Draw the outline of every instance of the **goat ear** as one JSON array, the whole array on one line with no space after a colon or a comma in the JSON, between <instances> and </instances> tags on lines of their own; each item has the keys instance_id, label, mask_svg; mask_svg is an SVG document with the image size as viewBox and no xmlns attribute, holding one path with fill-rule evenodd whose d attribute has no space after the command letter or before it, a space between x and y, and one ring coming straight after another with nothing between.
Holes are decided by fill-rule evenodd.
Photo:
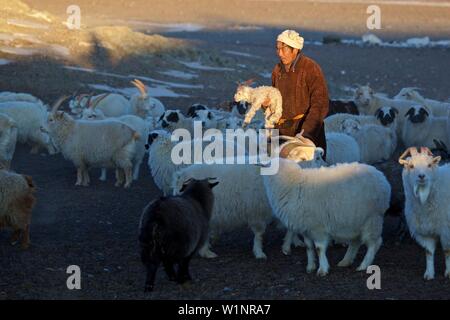
<instances>
[{"instance_id":1,"label":"goat ear","mask_svg":"<svg viewBox=\"0 0 450 320\"><path fill-rule=\"evenodd\" d=\"M381 116L381 108L378 108L375 113L374 115L379 119Z\"/></svg>"},{"instance_id":2,"label":"goat ear","mask_svg":"<svg viewBox=\"0 0 450 320\"><path fill-rule=\"evenodd\" d=\"M212 189L219 184L218 180L217 182L209 183L210 188Z\"/></svg>"},{"instance_id":3,"label":"goat ear","mask_svg":"<svg viewBox=\"0 0 450 320\"><path fill-rule=\"evenodd\" d=\"M405 113L405 117L412 116L413 116L414 112L414 108L410 108L406 114Z\"/></svg>"},{"instance_id":4,"label":"goat ear","mask_svg":"<svg viewBox=\"0 0 450 320\"><path fill-rule=\"evenodd\" d=\"M424 108L422 108L422 109L426 116L429 116L429 112Z\"/></svg>"},{"instance_id":5,"label":"goat ear","mask_svg":"<svg viewBox=\"0 0 450 320\"><path fill-rule=\"evenodd\" d=\"M438 157L434 157L432 160L432 164L435 166L437 166L440 161L441 161L441 156L436 156Z\"/></svg>"}]
</instances>

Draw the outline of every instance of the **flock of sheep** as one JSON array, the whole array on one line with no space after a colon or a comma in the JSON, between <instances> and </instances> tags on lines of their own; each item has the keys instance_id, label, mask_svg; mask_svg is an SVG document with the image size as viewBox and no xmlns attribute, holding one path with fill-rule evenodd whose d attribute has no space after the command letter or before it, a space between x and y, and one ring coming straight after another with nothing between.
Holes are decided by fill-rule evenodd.
<instances>
[{"instance_id":1,"label":"flock of sheep","mask_svg":"<svg viewBox=\"0 0 450 320\"><path fill-rule=\"evenodd\" d=\"M148 151L148 165L155 183L166 197L156 199L145 208L140 225L141 256L147 270L146 290L152 290L157 266L162 262L170 279L181 283L190 279L188 267L190 258L197 252L204 258L218 257L212 250L211 241L225 232L247 225L254 233L253 253L256 258L266 258L263 248L263 236L268 225L275 219L287 232L281 248L284 254L290 254L292 245L307 247L307 272L316 271L316 252L319 259L318 275L325 276L330 270L325 251L332 241L341 242L348 246L346 254L337 266L351 266L361 245L367 246L367 252L357 270L364 270L371 265L382 242L381 236L384 216L391 205L392 189L384 174L372 165L392 159L395 150L406 150L398 161L403 165L404 213L411 234L426 251L427 261L425 279L434 279L434 254L436 243L440 241L446 256L446 277L450 277L450 169L447 165L438 166L441 157L433 155L430 149L443 148L450 144L449 103L422 98L415 88L404 88L393 99L377 93L367 86L357 87L353 102L330 101L330 114L325 120L327 147L327 161L322 160L323 150L305 142L302 136L286 137L279 150L287 150L279 160L280 166L277 175L260 176L260 166L252 164L174 164L171 157L173 147L178 143L171 140L171 132L182 127L193 133L195 121L201 121L203 128L236 129L244 126L257 129L267 128L278 120L270 119L260 111L255 102L267 104L266 98L257 97L267 91L252 89L247 82L239 85L234 102L218 108L210 108L201 104L193 104L185 115L179 110L167 110L159 100L150 97L144 84L137 79L133 83L140 91L129 98L114 93L95 95L90 94L72 95L68 105L70 112L58 110L69 97L58 98L51 109L38 99L26 93L0 92L0 227L14 228L13 242L20 240L23 247L29 246L29 229L34 201L34 187L32 179L10 170L16 143L30 144L33 154L44 148L51 155L59 152L77 168L76 185L88 186L90 182L89 169L102 168L100 180L106 180L107 169L115 169L116 186L130 187L133 180L138 180L140 167ZM333 105L342 103L354 106L352 113L333 113Z\"/></svg>"}]
</instances>

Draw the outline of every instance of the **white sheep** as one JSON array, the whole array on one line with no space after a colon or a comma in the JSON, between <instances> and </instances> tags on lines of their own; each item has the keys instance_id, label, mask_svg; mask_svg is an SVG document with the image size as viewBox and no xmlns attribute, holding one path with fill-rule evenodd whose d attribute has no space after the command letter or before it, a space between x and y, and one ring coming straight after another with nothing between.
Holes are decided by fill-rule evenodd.
<instances>
[{"instance_id":1,"label":"white sheep","mask_svg":"<svg viewBox=\"0 0 450 320\"><path fill-rule=\"evenodd\" d=\"M430 148L434 148L435 145L433 140L441 141L448 145L450 141L450 134L448 126L448 116L444 117L434 117L426 106L422 105L415 105L409 109L406 115L406 120L403 126L402 139L405 147L418 146L424 146Z\"/></svg>"},{"instance_id":2,"label":"white sheep","mask_svg":"<svg viewBox=\"0 0 450 320\"><path fill-rule=\"evenodd\" d=\"M326 144L327 148L326 159L326 164L331 165L341 163L361 162L361 153L360 148L358 144L354 138L343 133L333 132L326 132Z\"/></svg>"},{"instance_id":3,"label":"white sheep","mask_svg":"<svg viewBox=\"0 0 450 320\"><path fill-rule=\"evenodd\" d=\"M372 115L356 115L344 113L337 113L325 118L324 120L325 128L325 133L334 132L342 132L342 124L344 120L349 119L357 119L357 121L363 125L370 124L378 124L376 117Z\"/></svg>"},{"instance_id":4,"label":"white sheep","mask_svg":"<svg viewBox=\"0 0 450 320\"><path fill-rule=\"evenodd\" d=\"M192 136L193 132L193 119L185 117L180 110L166 110L160 117L157 122L157 126L167 131L172 132L177 129L185 129L189 131Z\"/></svg>"},{"instance_id":5,"label":"white sheep","mask_svg":"<svg viewBox=\"0 0 450 320\"><path fill-rule=\"evenodd\" d=\"M354 101L358 108L360 114L370 115L374 115L377 110L382 107L386 106L390 107L394 107L398 110L400 115L400 119L414 103L411 101L401 100L395 99L391 99L380 94L376 94L369 86L360 86L355 90L354 97Z\"/></svg>"},{"instance_id":6,"label":"white sheep","mask_svg":"<svg viewBox=\"0 0 450 320\"><path fill-rule=\"evenodd\" d=\"M438 166L441 157L434 157L428 148L422 147L420 154L414 146L406 150L399 159L399 163L404 166L402 174L403 185L405 193L405 217L412 237L425 249L426 255L426 270L424 274L424 279L429 280L434 279L435 275L434 264L434 257L436 244L439 240L445 254L445 277L450 279L450 188L449 184L450 178L450 165Z\"/></svg>"},{"instance_id":7,"label":"white sheep","mask_svg":"<svg viewBox=\"0 0 450 320\"><path fill-rule=\"evenodd\" d=\"M414 88L408 87L410 88L402 88L398 94L393 98L396 99L407 100L420 103L430 108L431 111L434 117L447 117L447 112L450 107L450 102L443 102L435 100L425 98L416 90L419 88Z\"/></svg>"},{"instance_id":8,"label":"white sheep","mask_svg":"<svg viewBox=\"0 0 450 320\"><path fill-rule=\"evenodd\" d=\"M38 153L40 148L45 148L50 154L54 154L56 151L50 138L46 131L40 128L46 128L46 121L48 113L45 107L40 103L34 103L23 101L12 101L10 102L6 102L0 103L0 113L5 114L15 121L18 131L17 139L19 143L26 143L32 146L31 153Z\"/></svg>"},{"instance_id":9,"label":"white sheep","mask_svg":"<svg viewBox=\"0 0 450 320\"><path fill-rule=\"evenodd\" d=\"M378 125L366 125L362 126L357 120L351 119L346 119L342 125L342 131L355 139L359 146L361 154L361 162L372 164L377 162L389 160L397 146L397 138L395 130Z\"/></svg>"},{"instance_id":10,"label":"white sheep","mask_svg":"<svg viewBox=\"0 0 450 320\"><path fill-rule=\"evenodd\" d=\"M50 133L53 140L65 158L72 161L77 169L77 178L76 185L88 186L89 182L89 176L88 171L89 167L98 168L104 168L113 167L123 170L125 174L125 182L124 187L127 188L131 185L132 179L132 160L135 154L135 148L136 142L139 138L139 134L129 126L117 120L103 120L95 121L75 120L68 114L62 111L57 111L57 109L66 97L62 97L55 103L47 121ZM121 175L117 175L116 187L123 183Z\"/></svg>"},{"instance_id":11,"label":"white sheep","mask_svg":"<svg viewBox=\"0 0 450 320\"><path fill-rule=\"evenodd\" d=\"M286 159L279 159L279 170L277 175L265 175L263 178L266 191L273 213L283 224L287 229L303 235L307 250L308 261L307 272L313 272L316 268L313 242L318 253L320 266L316 274L323 276L328 273L329 267L326 252L330 240L349 242L349 246L344 257L338 265L342 267L352 265L361 244L366 244L367 252L357 271L365 270L373 261L375 255L382 243L382 230L384 213L389 207L391 188L384 175L373 167L361 163L341 164L330 167L303 169L294 162Z\"/></svg>"},{"instance_id":12,"label":"white sheep","mask_svg":"<svg viewBox=\"0 0 450 320\"><path fill-rule=\"evenodd\" d=\"M16 145L17 137L17 125L13 119L4 114L0 113L0 164L7 169L11 168L10 167L11 161L13 157Z\"/></svg>"},{"instance_id":13,"label":"white sheep","mask_svg":"<svg viewBox=\"0 0 450 320\"><path fill-rule=\"evenodd\" d=\"M245 115L244 124L248 126L258 110L265 106L266 108L264 112L265 116L265 129L273 129L278 123L281 118L283 110L282 109L282 97L280 92L277 88L266 86L262 86L255 88L250 87L251 80L239 85L234 96L235 102L246 101L252 105Z\"/></svg>"}]
</instances>

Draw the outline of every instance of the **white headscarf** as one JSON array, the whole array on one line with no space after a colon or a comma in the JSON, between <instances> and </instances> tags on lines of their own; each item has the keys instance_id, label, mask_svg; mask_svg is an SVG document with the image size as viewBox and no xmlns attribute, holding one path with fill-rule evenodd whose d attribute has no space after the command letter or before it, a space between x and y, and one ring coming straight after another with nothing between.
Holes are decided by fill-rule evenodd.
<instances>
[{"instance_id":1,"label":"white headscarf","mask_svg":"<svg viewBox=\"0 0 450 320\"><path fill-rule=\"evenodd\" d=\"M304 42L304 38L299 35L300 34L293 30L286 30L279 34L276 40L282 42L294 48L301 50L303 47Z\"/></svg>"}]
</instances>

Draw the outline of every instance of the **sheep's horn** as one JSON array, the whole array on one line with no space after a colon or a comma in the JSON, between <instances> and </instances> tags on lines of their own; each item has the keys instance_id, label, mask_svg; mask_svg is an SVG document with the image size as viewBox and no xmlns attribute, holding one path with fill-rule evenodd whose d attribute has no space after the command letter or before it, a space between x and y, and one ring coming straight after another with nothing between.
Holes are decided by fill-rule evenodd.
<instances>
[{"instance_id":1,"label":"sheep's horn","mask_svg":"<svg viewBox=\"0 0 450 320\"><path fill-rule=\"evenodd\" d=\"M426 153L428 155L433 156L433 154L429 148L427 147L423 147L423 145L420 149L420 153Z\"/></svg>"},{"instance_id":2,"label":"sheep's horn","mask_svg":"<svg viewBox=\"0 0 450 320\"><path fill-rule=\"evenodd\" d=\"M106 97L111 94L110 93L106 93L96 99L91 106L89 106L90 108L94 110L97 106L99 102L106 98Z\"/></svg>"},{"instance_id":3,"label":"sheep's horn","mask_svg":"<svg viewBox=\"0 0 450 320\"><path fill-rule=\"evenodd\" d=\"M412 156L414 156L418 154L417 148L415 147L409 147L399 158L399 160L405 159L408 154L410 154Z\"/></svg>"},{"instance_id":4,"label":"sheep's horn","mask_svg":"<svg viewBox=\"0 0 450 320\"><path fill-rule=\"evenodd\" d=\"M67 95L64 96L60 97L53 105L51 112L51 113L55 113L62 103L69 98L71 97Z\"/></svg>"}]
</instances>

